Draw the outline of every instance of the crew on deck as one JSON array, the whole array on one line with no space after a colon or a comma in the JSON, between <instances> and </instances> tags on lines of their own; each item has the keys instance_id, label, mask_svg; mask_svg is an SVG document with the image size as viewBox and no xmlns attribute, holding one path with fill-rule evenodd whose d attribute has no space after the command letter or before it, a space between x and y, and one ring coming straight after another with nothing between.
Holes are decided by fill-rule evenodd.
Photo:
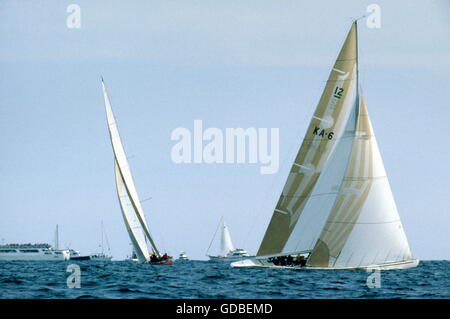
<instances>
[{"instance_id":1,"label":"crew on deck","mask_svg":"<svg viewBox=\"0 0 450 319\"><path fill-rule=\"evenodd\" d=\"M299 266L303 267L306 266L307 259L303 256L299 254L294 259L291 255L285 256L272 257L267 260L277 266Z\"/></svg>"},{"instance_id":2,"label":"crew on deck","mask_svg":"<svg viewBox=\"0 0 450 319\"><path fill-rule=\"evenodd\" d=\"M163 256L159 257L154 253L150 253L150 262L153 263L158 263L170 259L167 253L166 252Z\"/></svg>"}]
</instances>

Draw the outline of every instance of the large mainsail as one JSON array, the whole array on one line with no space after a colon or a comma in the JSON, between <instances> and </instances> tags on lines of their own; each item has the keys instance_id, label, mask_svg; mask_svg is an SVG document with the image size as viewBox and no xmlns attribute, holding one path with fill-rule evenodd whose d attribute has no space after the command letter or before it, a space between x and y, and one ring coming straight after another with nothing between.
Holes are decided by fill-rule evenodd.
<instances>
[{"instance_id":1,"label":"large mainsail","mask_svg":"<svg viewBox=\"0 0 450 319\"><path fill-rule=\"evenodd\" d=\"M136 191L131 173L125 153L122 144L115 119L104 82L102 81L102 85L104 97L104 101L108 124L109 131L115 159L115 170L117 191L125 224L139 262L145 262L149 260L149 250L147 244L148 240L154 253L159 256L159 252L152 238Z\"/></svg>"},{"instance_id":2,"label":"large mainsail","mask_svg":"<svg viewBox=\"0 0 450 319\"><path fill-rule=\"evenodd\" d=\"M274 255L288 253L296 251L307 251L312 249L334 201L345 170L346 157L344 152L340 152L337 156L344 155L331 162L335 169L329 168L326 174L326 165L330 164L330 159L336 147L346 147L350 149L351 145L348 141L354 127L348 125L349 119L355 118L354 109L357 98L357 65L356 24L353 24L330 74L322 95L292 167L258 252L257 256Z\"/></svg>"}]
</instances>

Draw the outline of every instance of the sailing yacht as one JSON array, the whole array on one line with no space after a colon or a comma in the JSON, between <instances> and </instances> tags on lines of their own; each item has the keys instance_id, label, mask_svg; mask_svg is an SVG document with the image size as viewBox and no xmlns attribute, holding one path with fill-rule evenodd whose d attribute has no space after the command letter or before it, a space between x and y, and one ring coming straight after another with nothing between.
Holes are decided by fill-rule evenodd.
<instances>
[{"instance_id":1,"label":"sailing yacht","mask_svg":"<svg viewBox=\"0 0 450 319\"><path fill-rule=\"evenodd\" d=\"M101 224L101 252L99 253L87 255L81 255L80 252L72 249L69 249L70 253L70 260L81 261L85 261L89 260L96 261L111 261L112 258L110 250L109 242L104 229L103 222ZM104 249L103 240L105 237L108 248L108 254L104 253Z\"/></svg>"},{"instance_id":2,"label":"sailing yacht","mask_svg":"<svg viewBox=\"0 0 450 319\"><path fill-rule=\"evenodd\" d=\"M154 242L149 230L133 180L128 162L123 147L114 115L112 109L106 87L102 78L101 78L106 113L109 132L114 155L114 161L117 193L121 207L123 219L137 258L140 263L149 263L154 264L169 265L173 264L172 258L166 254L161 255Z\"/></svg>"},{"instance_id":3,"label":"sailing yacht","mask_svg":"<svg viewBox=\"0 0 450 319\"><path fill-rule=\"evenodd\" d=\"M106 232L104 228L103 222L101 222L101 252L99 253L94 254L90 255L90 259L96 261L111 261L112 258L111 253L109 242ZM104 238L105 240L107 245L107 249L108 253L104 253Z\"/></svg>"},{"instance_id":4,"label":"sailing yacht","mask_svg":"<svg viewBox=\"0 0 450 319\"><path fill-rule=\"evenodd\" d=\"M223 217L219 223L219 227L221 228L221 253L218 255L207 255L211 261L232 261L239 260L245 258L251 257L249 253L245 250L240 248L235 249L232 241L228 226L224 223ZM208 251L217 233L217 229L210 244Z\"/></svg>"},{"instance_id":5,"label":"sailing yacht","mask_svg":"<svg viewBox=\"0 0 450 319\"><path fill-rule=\"evenodd\" d=\"M413 258L396 206L378 147L365 101L359 90L358 77L357 20L352 25L331 72L304 138L272 216L256 257L232 263L231 267L301 267L309 269L364 269L376 267L380 269L403 269L417 266L419 261Z\"/></svg>"}]
</instances>

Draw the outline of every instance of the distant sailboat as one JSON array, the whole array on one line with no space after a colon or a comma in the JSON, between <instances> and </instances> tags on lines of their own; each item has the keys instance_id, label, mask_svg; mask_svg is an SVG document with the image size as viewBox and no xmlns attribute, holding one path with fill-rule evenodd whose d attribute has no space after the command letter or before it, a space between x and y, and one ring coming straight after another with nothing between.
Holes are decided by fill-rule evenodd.
<instances>
[{"instance_id":1,"label":"distant sailboat","mask_svg":"<svg viewBox=\"0 0 450 319\"><path fill-rule=\"evenodd\" d=\"M218 255L206 255L212 260L222 260L229 261L238 260L244 258L251 257L248 252L241 248L235 249L231 239L231 236L228 227L225 223L222 218L218 225L221 229L221 253ZM207 252L208 253L210 247L217 233L217 229L216 231Z\"/></svg>"},{"instance_id":2,"label":"distant sailboat","mask_svg":"<svg viewBox=\"0 0 450 319\"><path fill-rule=\"evenodd\" d=\"M110 249L109 242L106 232L104 228L103 222L101 222L101 252L99 253L89 255L90 259L90 260L99 261L111 261L112 258ZM104 239L105 239L107 246L107 253L104 252Z\"/></svg>"},{"instance_id":3,"label":"distant sailboat","mask_svg":"<svg viewBox=\"0 0 450 319\"><path fill-rule=\"evenodd\" d=\"M172 258L165 254L161 255L154 242L150 233L135 187L129 166L122 144L115 119L105 85L102 78L102 84L105 108L106 112L109 131L115 160L114 160L117 191L124 221L127 230L133 246L134 252L137 258L140 263L173 264ZM149 245L152 251L150 254Z\"/></svg>"},{"instance_id":4,"label":"distant sailboat","mask_svg":"<svg viewBox=\"0 0 450 319\"><path fill-rule=\"evenodd\" d=\"M358 81L357 26L356 20L352 26L331 72L322 95L290 172L256 257L230 264L234 267L293 267L306 263L306 268L321 269L349 269L378 267L382 269L400 269L418 266L418 260L413 259L394 200L375 137L365 102L359 91Z\"/></svg>"},{"instance_id":5,"label":"distant sailboat","mask_svg":"<svg viewBox=\"0 0 450 319\"><path fill-rule=\"evenodd\" d=\"M101 253L92 254L88 255L81 255L80 252L73 249L70 249L70 260L81 261L91 261L89 260L98 261L111 261L112 257L110 252L110 248L108 239L104 230L103 221L101 224ZM104 254L104 248L103 241L104 237L105 237L108 248L108 254Z\"/></svg>"}]
</instances>

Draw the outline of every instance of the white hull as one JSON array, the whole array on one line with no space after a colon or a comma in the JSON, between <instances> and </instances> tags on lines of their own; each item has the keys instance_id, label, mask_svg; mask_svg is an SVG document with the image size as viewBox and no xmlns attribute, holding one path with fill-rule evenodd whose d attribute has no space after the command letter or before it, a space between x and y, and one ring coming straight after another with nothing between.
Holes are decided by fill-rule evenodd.
<instances>
[{"instance_id":1,"label":"white hull","mask_svg":"<svg viewBox=\"0 0 450 319\"><path fill-rule=\"evenodd\" d=\"M226 262L239 261L244 260L249 258L251 256L237 256L233 257L215 256L208 256L211 261L222 261Z\"/></svg>"},{"instance_id":2,"label":"white hull","mask_svg":"<svg viewBox=\"0 0 450 319\"><path fill-rule=\"evenodd\" d=\"M21 252L13 253L0 253L0 261L62 261L70 259L70 255L68 250L64 250L57 253L53 251L49 253L45 253L42 251L34 253L19 253Z\"/></svg>"},{"instance_id":3,"label":"white hull","mask_svg":"<svg viewBox=\"0 0 450 319\"><path fill-rule=\"evenodd\" d=\"M91 257L91 259L89 260L96 261L103 261L108 262L112 260L112 257Z\"/></svg>"},{"instance_id":4,"label":"white hull","mask_svg":"<svg viewBox=\"0 0 450 319\"><path fill-rule=\"evenodd\" d=\"M178 258L178 260L182 261L185 260L189 260L189 258L187 254L183 251L184 252L181 252Z\"/></svg>"},{"instance_id":5,"label":"white hull","mask_svg":"<svg viewBox=\"0 0 450 319\"><path fill-rule=\"evenodd\" d=\"M93 254L95 255L90 255L90 260L95 261L108 261L108 262L112 260L112 256L109 256L105 254Z\"/></svg>"},{"instance_id":6,"label":"white hull","mask_svg":"<svg viewBox=\"0 0 450 319\"><path fill-rule=\"evenodd\" d=\"M383 264L377 265L373 265L350 267L317 267L303 266L305 267L297 266L277 266L272 264L268 262L264 259L260 259L253 258L234 262L230 266L234 268L265 268L288 269L294 269L317 270L347 270L370 269L390 270L401 269L406 269L416 267L419 263L418 259Z\"/></svg>"}]
</instances>

